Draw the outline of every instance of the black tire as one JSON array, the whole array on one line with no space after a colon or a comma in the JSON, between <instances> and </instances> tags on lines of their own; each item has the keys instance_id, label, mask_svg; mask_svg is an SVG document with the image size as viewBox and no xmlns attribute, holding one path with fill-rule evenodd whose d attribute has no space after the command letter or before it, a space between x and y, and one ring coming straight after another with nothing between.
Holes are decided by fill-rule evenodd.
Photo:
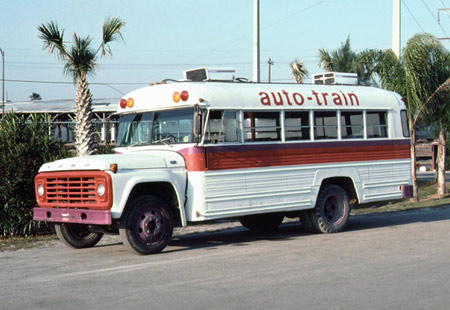
<instances>
[{"instance_id":1,"label":"black tire","mask_svg":"<svg viewBox=\"0 0 450 310\"><path fill-rule=\"evenodd\" d=\"M119 230L120 235L123 242L126 247L140 254L147 255L161 252L168 244L171 238L173 230L173 223L171 215L166 203L160 199L154 196L141 196L132 202L126 214L124 214L123 223Z\"/></svg>"},{"instance_id":2,"label":"black tire","mask_svg":"<svg viewBox=\"0 0 450 310\"><path fill-rule=\"evenodd\" d=\"M333 184L326 184L322 186L317 199L315 208L309 212L309 216L316 231L324 233L334 233L342 231L345 227L348 221L350 210L349 198L345 190L340 186Z\"/></svg>"},{"instance_id":3,"label":"black tire","mask_svg":"<svg viewBox=\"0 0 450 310\"><path fill-rule=\"evenodd\" d=\"M313 222L311 218L311 211L313 210L305 210L300 212L300 220L303 230L305 230L307 232L317 232L317 231Z\"/></svg>"},{"instance_id":4,"label":"black tire","mask_svg":"<svg viewBox=\"0 0 450 310\"><path fill-rule=\"evenodd\" d=\"M95 246L99 242L103 236L103 233L98 233L89 231L87 226L82 224L66 224L63 223L55 225L55 229L58 237L62 241L68 246L74 248L87 248Z\"/></svg>"},{"instance_id":5,"label":"black tire","mask_svg":"<svg viewBox=\"0 0 450 310\"><path fill-rule=\"evenodd\" d=\"M280 213L271 213L267 214L261 214L251 215L239 217L239 221L244 227L250 230L259 231L272 231L277 229L282 222L284 218L284 214Z\"/></svg>"}]
</instances>

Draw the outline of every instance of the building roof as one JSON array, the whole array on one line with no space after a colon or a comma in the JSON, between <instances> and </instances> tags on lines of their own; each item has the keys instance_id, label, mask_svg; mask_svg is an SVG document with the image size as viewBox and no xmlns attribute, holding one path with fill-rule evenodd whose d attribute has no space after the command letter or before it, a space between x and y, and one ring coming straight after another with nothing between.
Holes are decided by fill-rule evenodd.
<instances>
[{"instance_id":1,"label":"building roof","mask_svg":"<svg viewBox=\"0 0 450 310\"><path fill-rule=\"evenodd\" d=\"M5 113L9 113L12 109L16 113L24 114L37 113L59 114L64 113L68 114L71 113L75 113L75 99L62 99L60 100L48 100L26 101L19 101L15 102L11 101L5 102L4 109ZM93 112L102 113L100 112L112 113L116 112L118 104L121 99L113 98L106 99L93 99L93 104L92 106ZM1 108L0 113L1 115ZM1 99L0 102L1 105Z\"/></svg>"}]
</instances>

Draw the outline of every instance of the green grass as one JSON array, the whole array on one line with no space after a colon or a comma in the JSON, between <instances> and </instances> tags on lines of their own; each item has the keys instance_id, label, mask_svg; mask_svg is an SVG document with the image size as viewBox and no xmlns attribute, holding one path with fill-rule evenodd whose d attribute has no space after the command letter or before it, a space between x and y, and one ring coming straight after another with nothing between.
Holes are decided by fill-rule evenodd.
<instances>
[{"instance_id":1,"label":"green grass","mask_svg":"<svg viewBox=\"0 0 450 310\"><path fill-rule=\"evenodd\" d=\"M33 248L47 245L48 244L53 241L57 241L58 240L57 236L53 234L47 235L32 236L24 237L7 237L9 238L0 237L0 252L5 251L14 251L22 249Z\"/></svg>"},{"instance_id":2,"label":"green grass","mask_svg":"<svg viewBox=\"0 0 450 310\"><path fill-rule=\"evenodd\" d=\"M437 184L431 182L419 181L419 202L413 202L408 199L387 201L362 204L352 206L352 210L351 214L365 214L381 212L390 212L423 208L432 207L437 207L445 205L450 205L450 195L447 194L444 198L440 199L437 196ZM446 191L450 193L450 184L446 184Z\"/></svg>"}]
</instances>

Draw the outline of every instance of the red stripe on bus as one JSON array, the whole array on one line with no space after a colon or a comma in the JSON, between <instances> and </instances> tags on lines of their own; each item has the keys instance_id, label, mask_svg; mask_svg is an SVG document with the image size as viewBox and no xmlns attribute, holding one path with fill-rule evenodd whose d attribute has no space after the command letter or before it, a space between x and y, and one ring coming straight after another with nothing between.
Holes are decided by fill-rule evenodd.
<instances>
[{"instance_id":1,"label":"red stripe on bus","mask_svg":"<svg viewBox=\"0 0 450 310\"><path fill-rule=\"evenodd\" d=\"M254 168L311 164L321 164L345 162L357 162L383 160L406 159L410 158L410 149L409 142L405 140L392 141L388 140L383 143L369 143L362 141L358 143L335 142L333 143L317 143L315 148L314 143L294 144L265 144L257 146L253 145L249 147L245 145L239 145L223 147L214 146L208 147L198 147L188 148L180 151L186 161L188 171L208 171L234 169Z\"/></svg>"}]
</instances>

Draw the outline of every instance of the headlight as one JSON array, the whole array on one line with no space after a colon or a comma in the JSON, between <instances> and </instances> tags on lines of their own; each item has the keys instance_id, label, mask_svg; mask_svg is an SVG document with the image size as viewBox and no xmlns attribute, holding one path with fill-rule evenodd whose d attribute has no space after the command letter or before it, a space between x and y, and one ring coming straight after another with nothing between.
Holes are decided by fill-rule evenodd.
<instances>
[{"instance_id":1,"label":"headlight","mask_svg":"<svg viewBox=\"0 0 450 310\"><path fill-rule=\"evenodd\" d=\"M38 185L37 191L38 189L38 195L42 197L44 194L44 189L43 185Z\"/></svg>"},{"instance_id":2,"label":"headlight","mask_svg":"<svg viewBox=\"0 0 450 310\"><path fill-rule=\"evenodd\" d=\"M97 193L101 198L105 193L105 186L103 184L99 184L97 187Z\"/></svg>"}]
</instances>

